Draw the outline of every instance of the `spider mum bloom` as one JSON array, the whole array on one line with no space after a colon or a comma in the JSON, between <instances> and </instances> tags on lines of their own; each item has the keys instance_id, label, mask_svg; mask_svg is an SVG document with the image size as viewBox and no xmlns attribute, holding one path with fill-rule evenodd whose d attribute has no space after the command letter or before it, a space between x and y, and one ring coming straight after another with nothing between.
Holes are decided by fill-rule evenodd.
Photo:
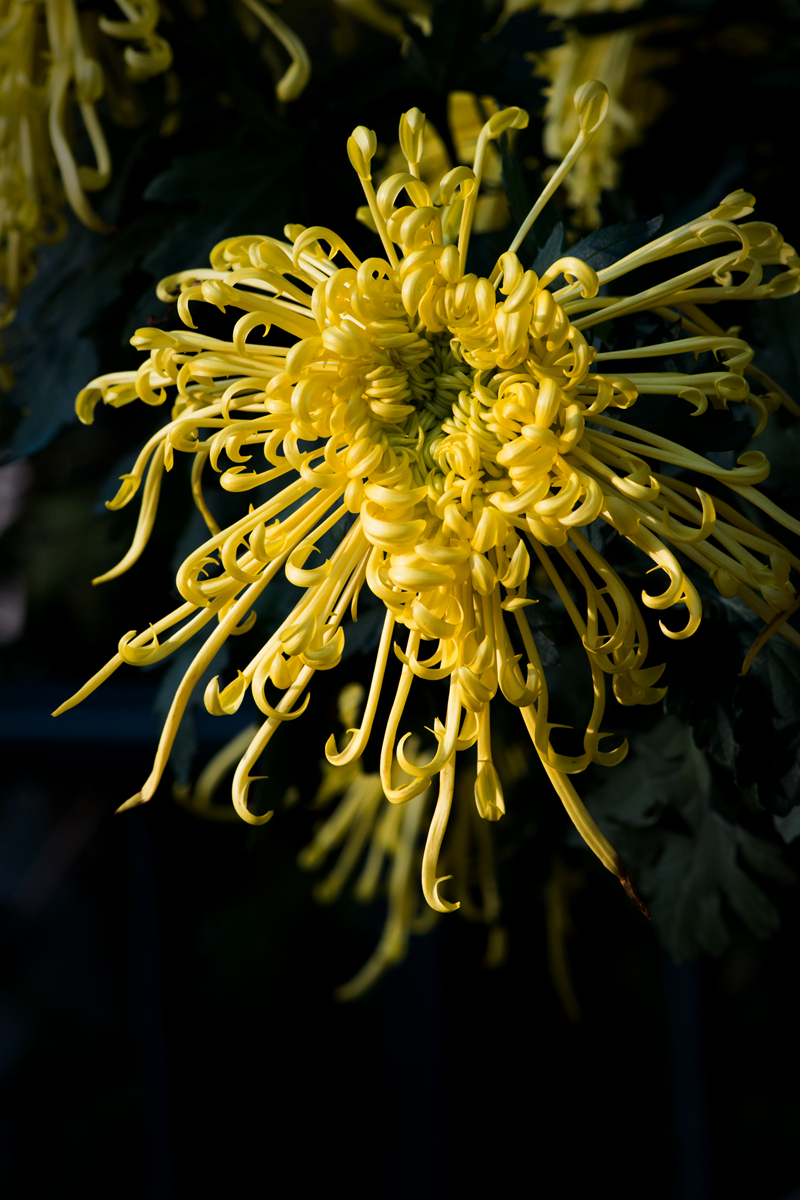
<instances>
[{"instance_id":1,"label":"spider mum bloom","mask_svg":"<svg viewBox=\"0 0 800 1200\"><path fill-rule=\"evenodd\" d=\"M110 507L126 505L145 478L138 529L129 553L103 580L122 573L140 556L152 528L163 471L179 452L193 456L192 490L210 533L177 572L182 604L142 633L126 633L115 656L59 712L79 702L124 663L154 663L211 627L174 696L150 777L122 809L150 800L161 778L179 722L193 689L221 646L255 621L254 604L280 571L298 590L297 602L235 680L208 684L204 701L211 714L234 713L249 690L265 720L241 754L231 787L234 809L250 824L267 821L247 806L256 763L280 724L303 715L313 674L337 667L345 645L343 622L365 584L386 609L362 719L341 749L331 737L324 751L334 767L355 763L370 738L391 653L403 663L381 739L380 772L384 793L393 804L410 802L439 782L422 861L422 889L431 908L450 912L437 865L451 807L458 754L477 746L476 806L483 819L498 820L505 806L492 755L490 712L499 694L518 709L547 774L579 832L604 865L634 894L616 853L588 815L571 780L591 763L613 765L625 757L626 743L603 749L607 685L624 706L659 701L661 666L648 662L648 631L637 599L583 532L601 518L648 557L665 586L642 592L641 603L671 618L660 626L666 638L688 638L701 622L701 600L671 546L706 571L724 597L737 596L766 620L782 621L795 603L789 573L799 560L730 505L654 469L653 460L691 470L738 495L798 534L800 526L755 489L770 469L763 455L750 451L730 470L613 414L650 394L682 397L700 416L708 405L748 404L761 427L784 396L750 391L752 349L706 317L702 305L729 299L779 297L799 290L800 262L773 225L739 222L753 211L753 198L743 192L598 272L576 257L561 258L538 277L515 253L531 225L606 115L607 89L593 80L577 91L578 139L488 278L467 271L468 246L487 146L508 129L525 127L527 115L513 106L490 116L478 139L473 167L453 168L433 190L419 179L425 116L414 108L400 119L400 142L409 168L372 187L375 134L359 126L347 144L384 252L361 261L336 231L287 226L286 241L266 236L231 237L213 249L210 269L183 272L161 282L159 297L176 301L183 328L138 330L132 342L148 355L138 370L96 378L77 398L78 414L88 423L97 402L160 404L173 395L172 418L148 442ZM586 652L594 697L580 752L569 756L553 747L547 680L526 615L528 579L539 563L560 597ZM632 350L600 352L586 340L593 326L650 309L686 335ZM426 680L447 681L447 703L434 725L435 750L410 754L402 722L413 687ZM254 494L250 512L219 529L202 495L202 473L209 462L226 490ZM713 369L689 375L658 369L623 375L627 360L648 361L684 352L713 354ZM205 335L194 323L205 305L240 312L230 342ZM637 266L662 265L663 281L630 296L612 286ZM350 525L327 561L312 558L318 540L345 518ZM561 578L566 567L586 596L579 605ZM254 340L255 330L283 330L284 344ZM781 631L797 645L800 635L784 624ZM694 250L690 266L670 261Z\"/></svg>"}]
</instances>

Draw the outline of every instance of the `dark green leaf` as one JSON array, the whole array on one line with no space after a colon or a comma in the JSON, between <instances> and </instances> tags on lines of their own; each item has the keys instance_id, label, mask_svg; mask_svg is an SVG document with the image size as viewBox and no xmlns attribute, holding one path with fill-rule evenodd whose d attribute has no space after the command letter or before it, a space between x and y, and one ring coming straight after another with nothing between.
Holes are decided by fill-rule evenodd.
<instances>
[{"instance_id":1,"label":"dark green leaf","mask_svg":"<svg viewBox=\"0 0 800 1200\"><path fill-rule=\"evenodd\" d=\"M640 249L655 238L663 222L663 216L658 216L649 220L632 223L621 223L597 229L579 241L568 250L569 255L585 262L597 271L612 265L626 256Z\"/></svg>"},{"instance_id":2,"label":"dark green leaf","mask_svg":"<svg viewBox=\"0 0 800 1200\"><path fill-rule=\"evenodd\" d=\"M560 221L552 230L547 240L538 252L533 263L533 270L540 276L556 261L563 255L564 228Z\"/></svg>"},{"instance_id":3,"label":"dark green leaf","mask_svg":"<svg viewBox=\"0 0 800 1200\"><path fill-rule=\"evenodd\" d=\"M779 925L777 910L736 861L739 853L753 869L787 884L794 879L775 848L724 817L711 806L715 783L706 756L696 745L689 727L672 715L645 735L635 739L629 756L591 796L588 806L594 819L620 849L628 866L638 862L637 881L646 895L652 918L673 956L682 961L701 951L720 953L729 942L723 911L724 900L757 936L765 936ZM670 828L669 809L678 814L687 833Z\"/></svg>"}]
</instances>

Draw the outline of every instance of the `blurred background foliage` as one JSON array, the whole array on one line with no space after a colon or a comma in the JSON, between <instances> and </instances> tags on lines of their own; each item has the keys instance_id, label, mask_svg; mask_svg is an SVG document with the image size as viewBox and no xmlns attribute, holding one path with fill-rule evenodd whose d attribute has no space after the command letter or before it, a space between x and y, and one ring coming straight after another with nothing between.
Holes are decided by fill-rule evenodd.
<instances>
[{"instance_id":1,"label":"blurred background foliage","mask_svg":"<svg viewBox=\"0 0 800 1200\"><path fill-rule=\"evenodd\" d=\"M628 30L642 58L629 103L642 118L597 206L601 228L562 191L523 250L539 270L566 248L597 264L612 243L648 240L657 216L669 230L741 186L757 195L756 219L775 222L790 242L800 238L787 130L800 93L800 4L786 0L650 0L640 5L436 0L396 5L290 0L270 10L300 37L312 64L307 87L290 102L275 95L290 63L285 48L247 6L216 0L169 0L158 27L172 49L171 73L139 84L135 118L114 124L113 89L97 102L115 168L110 184L91 201L110 233L89 231L70 213L64 240L43 249L4 340L7 392L0 415L6 465L0 466L0 733L4 755L0 884L5 949L0 998L0 1161L9 1196L37 1190L66 1197L172 1197L292 1171L311 1188L359 1177L375 1196L472 1195L479 1184L502 1194L564 1170L577 1194L610 1172L616 1186L656 1199L741 1195L781 1200L798 1184L799 1038L790 997L800 863L800 654L775 637L742 679L738 672L760 624L693 574L704 601L704 623L691 641L663 643L668 697L656 708L613 711L632 752L619 767L582 776L582 795L651 905L649 927L578 841L509 711L496 722L509 814L492 830L507 952L504 966L487 969L485 929L451 917L413 941L407 962L349 1008L328 999L372 951L384 918L350 898L321 910L294 861L313 831L321 755L342 682L367 680L375 634L366 612L363 641L339 672L321 675L307 720L283 728L266 765L271 793L288 799L266 828L202 823L172 803L167 789L145 810L110 818L148 765L169 671L137 673L53 724L46 714L105 661L123 631L158 613L196 528L180 464L167 481L153 540L134 572L94 590L89 583L127 549L135 514L105 512L119 477L164 416L141 405L99 411L91 428L75 424L74 397L93 375L137 364L128 340L136 327L173 319L154 292L162 275L206 263L213 244L235 233L279 234L287 221L330 225L366 253L374 236L354 219L361 192L344 150L354 125L373 127L388 159L402 110L422 108L453 162L459 157L447 97L460 91L527 108L532 122L498 165L513 214L538 192L545 171L547 53ZM758 347L755 363L800 401L800 298L713 312ZM536 632L560 721L581 724L585 667L552 594L541 586ZM651 399L628 416L729 466L748 440L750 425L714 412L692 422L679 409ZM758 443L774 467L762 491L800 516L796 420L781 409ZM176 779L195 773L231 734L199 710L174 754ZM636 593L644 568L613 530L591 528L595 540ZM506 247L502 223L473 239L476 265ZM639 316L620 335L634 347L648 332ZM271 621L265 609L250 641Z\"/></svg>"}]
</instances>

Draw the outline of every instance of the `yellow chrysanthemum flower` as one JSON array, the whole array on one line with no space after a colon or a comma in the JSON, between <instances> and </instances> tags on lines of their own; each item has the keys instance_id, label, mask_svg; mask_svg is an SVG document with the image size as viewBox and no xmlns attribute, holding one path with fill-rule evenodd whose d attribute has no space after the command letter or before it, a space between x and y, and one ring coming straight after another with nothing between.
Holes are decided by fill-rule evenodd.
<instances>
[{"instance_id":1,"label":"yellow chrysanthemum flower","mask_svg":"<svg viewBox=\"0 0 800 1200\"><path fill-rule=\"evenodd\" d=\"M537 277L515 254L528 230L606 115L607 89L593 80L574 99L581 129L573 147L487 279L466 270L470 235L488 145L505 131L526 126L527 114L514 106L490 116L478 138L473 167L457 166L441 180L436 201L419 177L425 116L414 108L400 119L400 138L408 168L373 188L370 167L377 139L366 127L356 129L347 144L384 250L362 262L336 231L289 225L285 241L260 234L227 239L212 251L210 269L185 271L162 281L157 294L176 303L181 329L139 329L132 342L148 355L139 369L96 378L77 398L79 416L88 423L98 402L161 404L174 393L172 419L150 439L110 507L127 504L147 472L137 534L128 554L104 579L125 572L143 551L154 520L162 475L179 452L193 456L193 495L210 535L184 562L175 580L184 603L142 633L126 633L115 656L59 712L81 701L123 664L156 663L212 625L176 692L149 778L123 809L154 795L192 689L228 638L252 626L255 602L280 571L298 590L298 600L248 664L224 687L216 677L205 690L206 708L217 715L236 712L248 690L265 719L237 762L232 789L234 808L248 823L264 823L247 805L258 759L282 722L302 716L313 675L338 665L345 643L344 621L365 584L386 609L363 717L340 750L331 737L324 751L334 767L355 763L370 738L392 650L403 664L382 738L379 775L391 803L412 802L439 781L422 860L422 887L430 907L445 912L457 906L442 895L438 861L453 798L457 756L477 745L474 797L480 817L495 821L505 808L492 753L490 710L500 693L519 710L547 775L588 846L633 893L617 855L582 805L570 778L592 763L614 765L628 748L601 749L607 680L624 706L659 701L661 666L649 665L646 621L628 587L581 530L600 517L643 553L667 582L663 591L642 592L642 604L662 613L677 606L685 616L676 629L659 622L668 638L687 638L699 627L702 603L670 545L708 574L724 597L736 596L767 621L782 622L796 603L788 575L800 560L727 503L655 469L652 460L689 469L728 489L797 534L800 526L756 490L770 469L762 453L747 452L731 470L614 415L644 395L681 396L701 415L707 406L749 405L761 429L784 397L776 391L752 392L749 380L762 381L748 343L710 321L702 306L725 300L779 297L800 289L800 261L772 224L741 221L753 211L753 198L742 192L598 272L575 257L562 258ZM546 678L526 616L532 563L545 571L582 640L592 681L593 705L579 754L554 749ZM433 730L435 750L422 762L399 736L414 680L446 680L448 701ZM598 352L585 336L601 324L650 309L686 335L630 350ZM255 507L220 530L203 497L202 476L208 462L229 492L257 492ZM667 369L621 374L627 362L708 351L716 358L713 369L689 375ZM663 280L629 296L613 288L628 272L692 252L691 265L664 270ZM209 306L242 311L229 341L201 332L194 321ZM329 560L310 562L318 540L342 521L350 523ZM586 596L579 605L561 578L565 566ZM784 623L780 633L800 645L800 636ZM392 646L401 626L406 644Z\"/></svg>"},{"instance_id":2,"label":"yellow chrysanthemum flower","mask_svg":"<svg viewBox=\"0 0 800 1200\"><path fill-rule=\"evenodd\" d=\"M77 217L89 228L105 232L106 227L89 204L86 193L103 189L110 180L113 165L95 105L104 92L104 70L99 60L100 42L106 41L105 59L113 55L111 43L126 42L123 58L127 78L135 83L167 70L173 58L168 44L155 30L160 16L158 0L115 0L125 20L114 20L78 9L75 0L0 0L0 176L0 284L5 292L0 310L0 329L13 320L22 290L35 274L35 253L39 246L59 240L67 229L61 209L64 196ZM77 165L69 123L73 115L79 116L95 157L94 165Z\"/></svg>"},{"instance_id":3,"label":"yellow chrysanthemum flower","mask_svg":"<svg viewBox=\"0 0 800 1200\"><path fill-rule=\"evenodd\" d=\"M647 74L654 68L672 61L673 54L651 50L641 45L641 29L632 26L611 33L587 37L568 30L564 44L532 56L539 74L552 82L544 90L547 97L543 135L544 150L550 158L558 160L567 152L577 131L571 100L577 84L588 76L597 75L608 81L611 102L608 121L565 184L568 205L574 209L574 221L584 228L596 228L600 223L599 203L602 190L616 187L619 179L620 159L625 150L639 142L645 130L656 118L669 101L663 86Z\"/></svg>"}]
</instances>

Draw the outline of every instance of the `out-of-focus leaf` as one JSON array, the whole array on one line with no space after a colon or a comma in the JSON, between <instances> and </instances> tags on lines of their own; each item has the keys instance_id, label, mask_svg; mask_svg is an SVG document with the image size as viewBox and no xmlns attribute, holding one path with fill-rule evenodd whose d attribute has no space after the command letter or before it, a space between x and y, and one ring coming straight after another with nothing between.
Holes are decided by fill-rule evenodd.
<instances>
[{"instance_id":1,"label":"out-of-focus leaf","mask_svg":"<svg viewBox=\"0 0 800 1200\"><path fill-rule=\"evenodd\" d=\"M631 223L620 223L596 229L571 247L568 252L570 256L580 259L597 271L609 266L639 249L655 238L663 223L663 216L658 216L649 220Z\"/></svg>"},{"instance_id":2,"label":"out-of-focus leaf","mask_svg":"<svg viewBox=\"0 0 800 1200\"><path fill-rule=\"evenodd\" d=\"M627 828L649 828L660 816L664 808L680 795L690 795L699 786L708 788L707 767L701 757L698 763L687 758L687 728L674 717L667 717L650 732L636 740L635 749L622 764L603 776L604 782L591 793L591 815L601 825L621 825ZM698 769L703 777L698 781Z\"/></svg>"},{"instance_id":3,"label":"out-of-focus leaf","mask_svg":"<svg viewBox=\"0 0 800 1200\"><path fill-rule=\"evenodd\" d=\"M800 395L800 347L797 340L797 330L800 325L800 294L783 298L779 304L754 306L751 318L751 327L755 338L763 347L759 354L758 364L793 394Z\"/></svg>"},{"instance_id":4,"label":"out-of-focus leaf","mask_svg":"<svg viewBox=\"0 0 800 1200\"><path fill-rule=\"evenodd\" d=\"M403 67L398 72L407 86L445 93L454 90L465 90L494 96L504 105L515 104L534 112L541 105L540 83L533 74L528 54L561 43L565 36L548 15L535 11L515 15L495 34L488 28L486 7L482 0L438 0L434 7L431 34L426 38L409 26L410 40L405 52Z\"/></svg>"},{"instance_id":5,"label":"out-of-focus leaf","mask_svg":"<svg viewBox=\"0 0 800 1200\"><path fill-rule=\"evenodd\" d=\"M169 206L179 206L181 220L166 237L154 242L142 265L156 278L206 263L210 251L218 241L242 232L282 236L283 225L296 217L293 211L294 189L291 184L297 163L305 149L304 141L286 130L277 131L271 136L269 147L259 151L236 143L188 157L176 158L168 169L151 182L145 192L145 200Z\"/></svg>"},{"instance_id":6,"label":"out-of-focus leaf","mask_svg":"<svg viewBox=\"0 0 800 1200\"><path fill-rule=\"evenodd\" d=\"M693 838L673 833L666 833L663 853L657 864L640 880L648 898L651 915L673 956L679 960L686 960L701 951L719 954L729 944L729 933L723 916L722 901L726 899L731 908L757 936L765 937L780 925L779 912L758 886L749 878L736 861L740 832L716 813L709 811L704 814Z\"/></svg>"},{"instance_id":7,"label":"out-of-focus leaf","mask_svg":"<svg viewBox=\"0 0 800 1200\"><path fill-rule=\"evenodd\" d=\"M793 808L785 817L777 816L773 816L773 822L776 829L785 843L788 844L800 836L800 806Z\"/></svg>"},{"instance_id":8,"label":"out-of-focus leaf","mask_svg":"<svg viewBox=\"0 0 800 1200\"><path fill-rule=\"evenodd\" d=\"M543 274L552 264L562 256L564 236L563 224L559 222L552 229L546 241L541 246L533 263L533 269L539 275Z\"/></svg>"},{"instance_id":9,"label":"out-of-focus leaf","mask_svg":"<svg viewBox=\"0 0 800 1200\"><path fill-rule=\"evenodd\" d=\"M696 744L724 768L733 770L735 786L750 791L765 810L784 816L800 799L800 653L778 633L761 648L745 678L737 675L747 651L763 628L763 622L737 599L724 600L703 575L689 571L703 599L703 623L691 643L674 643L669 650L668 668L664 678L669 687L664 703L666 712L679 716L692 730ZM707 670L696 670L698 659L709 665Z\"/></svg>"},{"instance_id":10,"label":"out-of-focus leaf","mask_svg":"<svg viewBox=\"0 0 800 1200\"><path fill-rule=\"evenodd\" d=\"M15 368L18 380L13 401L26 413L11 442L11 452L14 457L29 455L44 446L66 424L75 420L74 403L77 394L102 368L97 342L88 332L122 296L128 276L137 269L157 233L163 233L163 220L152 212L104 240L84 230L57 248L46 259L39 279L33 282L18 316L23 339ZM112 345L118 356L118 330Z\"/></svg>"},{"instance_id":11,"label":"out-of-focus leaf","mask_svg":"<svg viewBox=\"0 0 800 1200\"><path fill-rule=\"evenodd\" d=\"M674 957L683 961L702 951L718 954L728 945L729 935L724 914L724 901L757 936L765 936L779 925L779 915L773 904L737 862L740 855L751 868L787 884L794 880L775 848L715 811L712 803L713 777L707 759L694 742L689 728L674 716L669 716L650 733L635 740L629 757L592 796L589 806L592 816L621 850L627 866L636 868L637 882L646 896L653 921ZM677 813L688 832L676 831L665 818L670 809Z\"/></svg>"},{"instance_id":12,"label":"out-of-focus leaf","mask_svg":"<svg viewBox=\"0 0 800 1200\"><path fill-rule=\"evenodd\" d=\"M98 361L95 349L90 340L81 336L76 330L62 327L53 336L46 351L39 352L30 368L18 373L19 383L15 398L23 412L23 420L16 429L9 448L9 459L27 457L48 444L63 426L73 421L75 398L80 388L98 372Z\"/></svg>"},{"instance_id":13,"label":"out-of-focus leaf","mask_svg":"<svg viewBox=\"0 0 800 1200\"><path fill-rule=\"evenodd\" d=\"M759 652L741 688L741 712L734 726L734 735L740 747L736 759L736 777L738 785L753 787L762 806L777 816L785 816L800 800L800 652L779 637L772 637Z\"/></svg>"},{"instance_id":14,"label":"out-of-focus leaf","mask_svg":"<svg viewBox=\"0 0 800 1200\"><path fill-rule=\"evenodd\" d=\"M740 851L743 857L750 866L768 878L773 878L780 882L788 885L796 882L795 875L784 862L779 848L754 836L737 825L736 836Z\"/></svg>"}]
</instances>

